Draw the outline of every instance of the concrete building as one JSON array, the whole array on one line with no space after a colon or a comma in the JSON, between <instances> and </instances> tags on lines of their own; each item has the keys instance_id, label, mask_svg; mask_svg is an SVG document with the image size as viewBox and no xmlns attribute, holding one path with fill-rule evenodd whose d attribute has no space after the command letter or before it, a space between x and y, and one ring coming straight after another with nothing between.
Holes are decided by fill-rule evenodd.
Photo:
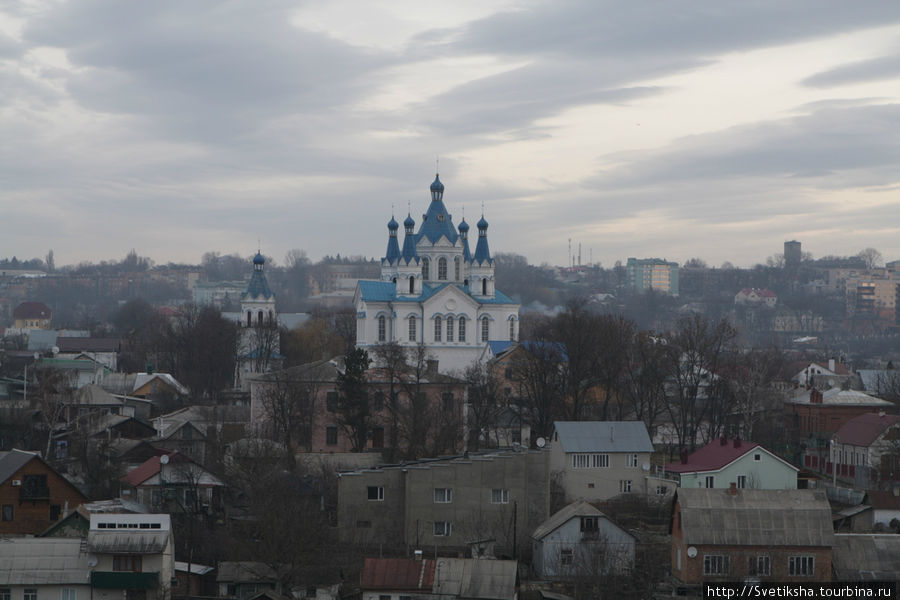
<instances>
[{"instance_id":1,"label":"concrete building","mask_svg":"<svg viewBox=\"0 0 900 600\"><path fill-rule=\"evenodd\" d=\"M628 286L639 291L655 290L675 296L679 295L679 278L678 263L670 262L657 258L640 259L628 257L626 265L626 274Z\"/></svg>"},{"instance_id":2,"label":"concrete building","mask_svg":"<svg viewBox=\"0 0 900 600\"><path fill-rule=\"evenodd\" d=\"M798 266L802 260L801 242L793 240L795 241L784 241L784 250L783 254L784 256L785 266L793 267L794 266Z\"/></svg>"},{"instance_id":3,"label":"concrete building","mask_svg":"<svg viewBox=\"0 0 900 600\"><path fill-rule=\"evenodd\" d=\"M518 339L519 305L495 287L495 264L489 250L487 234L488 223L483 216L477 223L478 239L474 254L470 252L468 240L469 226L464 219L455 227L443 201L444 185L437 176L430 187L431 202L418 231L414 234L415 222L409 214L403 222L405 234L402 250L397 235L399 225L393 216L388 224L388 242L386 254L381 263L380 281L358 281L354 298L357 314L356 346L360 348L371 348L377 344L392 342L408 347L424 344L430 356L438 361L440 371L447 373L461 370L484 356L487 345L493 341L514 341Z\"/></svg>"},{"instance_id":4,"label":"concrete building","mask_svg":"<svg viewBox=\"0 0 900 600\"><path fill-rule=\"evenodd\" d=\"M471 453L461 456L425 460L340 473L338 483L338 532L340 541L363 547L410 551L420 549L429 553L468 552L473 543L492 538L498 555L513 556L514 543L518 550L515 556L525 556L530 550L529 534L547 518L549 507L548 480L548 452L520 450Z\"/></svg>"}]
</instances>

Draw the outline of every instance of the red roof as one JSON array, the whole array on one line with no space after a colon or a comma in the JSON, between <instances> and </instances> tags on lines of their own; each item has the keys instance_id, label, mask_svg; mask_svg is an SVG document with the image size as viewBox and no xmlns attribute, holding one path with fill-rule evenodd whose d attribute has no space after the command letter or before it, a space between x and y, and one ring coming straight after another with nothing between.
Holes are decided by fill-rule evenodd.
<instances>
[{"instance_id":1,"label":"red roof","mask_svg":"<svg viewBox=\"0 0 900 600\"><path fill-rule=\"evenodd\" d=\"M133 487L137 487L161 471L160 456L168 456L170 461L175 462L192 462L188 458L175 451L151 457L119 480Z\"/></svg>"},{"instance_id":2,"label":"red roof","mask_svg":"<svg viewBox=\"0 0 900 600\"><path fill-rule=\"evenodd\" d=\"M426 559L418 560L410 558L366 558L362 578L362 589L389 589L402 591L431 590L434 582L435 566L435 561Z\"/></svg>"},{"instance_id":3,"label":"red roof","mask_svg":"<svg viewBox=\"0 0 900 600\"><path fill-rule=\"evenodd\" d=\"M735 447L735 440L725 438L724 446L720 438L697 450L688 456L687 464L677 462L666 465L666 470L670 472L683 473L718 470L724 467L757 447L761 447L758 443L746 441L736 440L739 447Z\"/></svg>"},{"instance_id":4,"label":"red roof","mask_svg":"<svg viewBox=\"0 0 900 600\"><path fill-rule=\"evenodd\" d=\"M47 319L51 318L52 311L48 306L40 302L23 302L16 307L13 312L14 319Z\"/></svg>"},{"instance_id":5,"label":"red roof","mask_svg":"<svg viewBox=\"0 0 900 600\"><path fill-rule=\"evenodd\" d=\"M900 496L896 496L890 492L870 490L866 492L870 505L877 510L895 510L900 509Z\"/></svg>"},{"instance_id":6,"label":"red roof","mask_svg":"<svg viewBox=\"0 0 900 600\"><path fill-rule=\"evenodd\" d=\"M851 419L840 428L834 435L834 440L839 443L865 447L870 445L891 426L900 423L900 416L875 413L866 413Z\"/></svg>"}]
</instances>

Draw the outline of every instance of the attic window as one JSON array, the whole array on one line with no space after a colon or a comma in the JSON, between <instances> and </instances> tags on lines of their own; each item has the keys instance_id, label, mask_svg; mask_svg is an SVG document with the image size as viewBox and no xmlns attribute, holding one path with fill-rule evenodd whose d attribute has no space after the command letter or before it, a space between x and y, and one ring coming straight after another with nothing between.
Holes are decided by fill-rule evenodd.
<instances>
[{"instance_id":1,"label":"attic window","mask_svg":"<svg viewBox=\"0 0 900 600\"><path fill-rule=\"evenodd\" d=\"M761 461L761 454L759 453L755 453L754 456L754 461Z\"/></svg>"}]
</instances>

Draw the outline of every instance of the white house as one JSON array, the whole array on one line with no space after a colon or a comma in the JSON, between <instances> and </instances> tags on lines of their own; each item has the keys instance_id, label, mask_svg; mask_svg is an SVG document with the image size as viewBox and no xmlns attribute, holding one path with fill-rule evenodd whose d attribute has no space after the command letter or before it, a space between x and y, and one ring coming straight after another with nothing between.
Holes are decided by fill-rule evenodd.
<instances>
[{"instance_id":1,"label":"white house","mask_svg":"<svg viewBox=\"0 0 900 600\"><path fill-rule=\"evenodd\" d=\"M418 231L414 233L415 221L409 214L403 223L405 234L402 250L397 237L399 225L393 217L388 224L387 252L381 263L380 281L362 280L358 282L354 298L357 314L357 347L369 349L382 343L395 342L408 347L424 344L430 357L438 361L438 368L443 372L459 371L482 357L491 341L514 341L518 339L519 305L495 288L495 266L489 250L487 235L488 223L483 217L477 222L478 238L474 255L470 252L468 240L469 227L464 218L456 229L443 202L444 185L437 176L430 187L431 202Z\"/></svg>"}]
</instances>

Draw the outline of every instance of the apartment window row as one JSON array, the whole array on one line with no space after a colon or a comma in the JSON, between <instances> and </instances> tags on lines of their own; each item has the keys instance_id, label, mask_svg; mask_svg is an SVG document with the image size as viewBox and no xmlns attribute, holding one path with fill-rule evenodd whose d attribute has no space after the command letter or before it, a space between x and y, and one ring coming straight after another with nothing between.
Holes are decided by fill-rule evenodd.
<instances>
[{"instance_id":1,"label":"apartment window row","mask_svg":"<svg viewBox=\"0 0 900 600\"><path fill-rule=\"evenodd\" d=\"M452 503L453 497L453 488L433 488L433 499L434 503ZM493 504L509 504L509 489L495 488L491 490L491 498L490 502ZM371 501L384 501L384 486L367 486L367 499Z\"/></svg>"},{"instance_id":2,"label":"apartment window row","mask_svg":"<svg viewBox=\"0 0 900 600\"><path fill-rule=\"evenodd\" d=\"M813 576L815 572L815 557L811 555L798 555L788 557L788 576ZM731 570L731 557L727 555L704 555L703 570L703 575L729 575ZM771 576L771 557L766 555L749 556L747 574L757 576Z\"/></svg>"},{"instance_id":3,"label":"apartment window row","mask_svg":"<svg viewBox=\"0 0 900 600\"><path fill-rule=\"evenodd\" d=\"M572 456L572 467L576 469L585 468L609 468L609 454L589 453L574 453Z\"/></svg>"}]
</instances>

